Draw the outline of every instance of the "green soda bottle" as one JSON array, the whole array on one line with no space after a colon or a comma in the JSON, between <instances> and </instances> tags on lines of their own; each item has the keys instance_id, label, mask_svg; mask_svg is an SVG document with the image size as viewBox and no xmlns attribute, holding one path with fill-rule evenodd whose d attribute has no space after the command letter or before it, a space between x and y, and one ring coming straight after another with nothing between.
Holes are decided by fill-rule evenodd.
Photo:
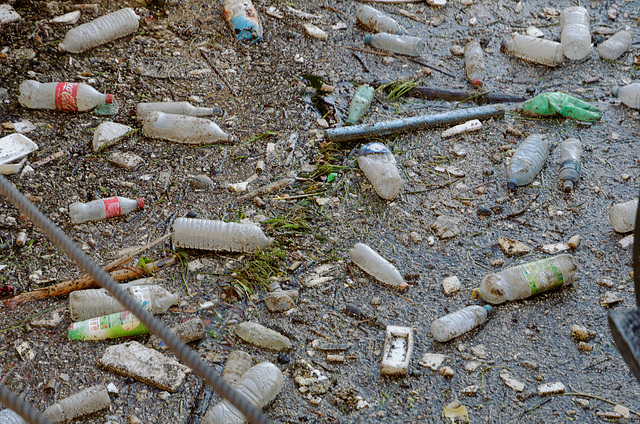
<instances>
[{"instance_id":1,"label":"green soda bottle","mask_svg":"<svg viewBox=\"0 0 640 424\"><path fill-rule=\"evenodd\" d=\"M350 104L349 108L348 117L346 121L346 125L353 125L364 115L369 108L373 100L374 94L374 89L367 84L359 86Z\"/></svg>"},{"instance_id":2,"label":"green soda bottle","mask_svg":"<svg viewBox=\"0 0 640 424\"><path fill-rule=\"evenodd\" d=\"M110 338L117 338L121 337L148 334L149 331L134 314L129 311L123 311L121 312L77 322L71 324L68 331L68 340L102 340Z\"/></svg>"}]
</instances>

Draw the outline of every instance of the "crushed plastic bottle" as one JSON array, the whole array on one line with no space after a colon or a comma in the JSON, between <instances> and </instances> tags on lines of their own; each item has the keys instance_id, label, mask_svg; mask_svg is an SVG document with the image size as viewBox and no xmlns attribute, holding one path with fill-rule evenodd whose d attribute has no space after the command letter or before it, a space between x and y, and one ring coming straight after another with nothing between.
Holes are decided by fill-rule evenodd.
<instances>
[{"instance_id":1,"label":"crushed plastic bottle","mask_svg":"<svg viewBox=\"0 0 640 424\"><path fill-rule=\"evenodd\" d=\"M252 253L259 249L265 249L273 243L273 239L266 236L260 227L256 225L213 220L182 218L177 218L174 223L174 230L173 241L177 247L219 251L242 252Z\"/></svg>"},{"instance_id":2,"label":"crushed plastic bottle","mask_svg":"<svg viewBox=\"0 0 640 424\"><path fill-rule=\"evenodd\" d=\"M86 203L76 202L69 205L69 213L72 223L77 224L89 221L102 220L108 218L127 214L144 207L144 200L140 198L138 199L131 199L118 196L109 198L96 200Z\"/></svg>"},{"instance_id":3,"label":"crushed plastic bottle","mask_svg":"<svg viewBox=\"0 0 640 424\"><path fill-rule=\"evenodd\" d=\"M224 368L222 375L223 379L228 382L231 386L235 387L242 377L253 365L253 359L250 354L240 350L235 350L230 353Z\"/></svg>"},{"instance_id":4,"label":"crushed plastic bottle","mask_svg":"<svg viewBox=\"0 0 640 424\"><path fill-rule=\"evenodd\" d=\"M486 70L482 48L479 42L472 40L465 46L464 51L465 68L467 79L472 85L474 89L482 88L486 74Z\"/></svg>"},{"instance_id":5,"label":"crushed plastic bottle","mask_svg":"<svg viewBox=\"0 0 640 424\"><path fill-rule=\"evenodd\" d=\"M183 342L188 343L195 340L199 340L205 337L206 333L206 328L202 318L194 318L176 325L170 330L177 335ZM149 344L157 350L166 350L167 346L160 338L153 334L149 339Z\"/></svg>"},{"instance_id":6,"label":"crushed plastic bottle","mask_svg":"<svg viewBox=\"0 0 640 424\"><path fill-rule=\"evenodd\" d=\"M370 6L366 5L360 5L356 11L356 17L358 22L366 28L376 33L385 33L401 35L406 33L406 30L395 20L381 11Z\"/></svg>"},{"instance_id":7,"label":"crushed plastic bottle","mask_svg":"<svg viewBox=\"0 0 640 424\"><path fill-rule=\"evenodd\" d=\"M410 286L404 280L402 276L393 265L364 243L357 243L349 252L352 261L367 273L375 278L382 283L402 289L406 289Z\"/></svg>"},{"instance_id":8,"label":"crushed plastic bottle","mask_svg":"<svg viewBox=\"0 0 640 424\"><path fill-rule=\"evenodd\" d=\"M532 134L524 140L513 155L507 165L506 173L507 177L507 185L509 189L514 189L518 186L526 185L532 182L545 163L549 152L549 143L548 139L545 135L537 134Z\"/></svg>"},{"instance_id":9,"label":"crushed plastic bottle","mask_svg":"<svg viewBox=\"0 0 640 424\"><path fill-rule=\"evenodd\" d=\"M394 155L390 152L384 144L377 142L363 145L359 151L357 161L360 168L372 184L377 194L382 198L387 200L391 200L398 196L402 190L404 183L399 173Z\"/></svg>"},{"instance_id":10,"label":"crushed plastic bottle","mask_svg":"<svg viewBox=\"0 0 640 424\"><path fill-rule=\"evenodd\" d=\"M609 212L609 220L615 231L619 233L626 233L634 230L635 226L636 216L638 208L638 199L634 199L629 201L613 205Z\"/></svg>"},{"instance_id":11,"label":"crushed plastic bottle","mask_svg":"<svg viewBox=\"0 0 640 424\"><path fill-rule=\"evenodd\" d=\"M92 341L148 334L150 332L135 315L129 311L124 311L112 314L72 323L68 329L68 340L77 340Z\"/></svg>"},{"instance_id":12,"label":"crushed plastic bottle","mask_svg":"<svg viewBox=\"0 0 640 424\"><path fill-rule=\"evenodd\" d=\"M82 83L61 82L43 83L33 80L26 80L19 85L19 94L18 100L22 106L33 109L46 109L64 111L88 111L103 103L110 104L114 101L112 94L102 94L90 85Z\"/></svg>"},{"instance_id":13,"label":"crushed plastic bottle","mask_svg":"<svg viewBox=\"0 0 640 424\"><path fill-rule=\"evenodd\" d=\"M146 103L138 103L136 107L136 116L138 120L144 119L150 112L159 112L182 115L195 116L200 117L205 116L209 116L222 112L218 108L200 107L193 106L188 102L150 102Z\"/></svg>"},{"instance_id":14,"label":"crushed plastic bottle","mask_svg":"<svg viewBox=\"0 0 640 424\"><path fill-rule=\"evenodd\" d=\"M5 409L0 411L0 424L27 424L27 422L17 413L10 409Z\"/></svg>"},{"instance_id":15,"label":"crushed plastic bottle","mask_svg":"<svg viewBox=\"0 0 640 424\"><path fill-rule=\"evenodd\" d=\"M622 103L629 107L636 109L640 109L640 83L633 83L620 87L613 87L612 94L620 99Z\"/></svg>"},{"instance_id":16,"label":"crushed plastic bottle","mask_svg":"<svg viewBox=\"0 0 640 424\"><path fill-rule=\"evenodd\" d=\"M481 306L475 305L471 305L440 318L433 321L431 325L431 333L434 338L441 342L445 342L457 337L471 330L484 323L493 312L493 308L489 305Z\"/></svg>"},{"instance_id":17,"label":"crushed plastic bottle","mask_svg":"<svg viewBox=\"0 0 640 424\"><path fill-rule=\"evenodd\" d=\"M155 111L148 113L146 117L142 120L143 124L143 134L148 137L163 139L186 144L200 144L213 143L221 141L230 141L231 139L228 134L221 130L218 125L208 119L185 115L165 113Z\"/></svg>"},{"instance_id":18,"label":"crushed plastic bottle","mask_svg":"<svg viewBox=\"0 0 640 424\"><path fill-rule=\"evenodd\" d=\"M131 8L125 8L118 11L105 15L68 31L64 39L59 46L60 50L75 53L80 53L111 41L134 33L138 30L139 24L139 18Z\"/></svg>"},{"instance_id":19,"label":"crushed plastic bottle","mask_svg":"<svg viewBox=\"0 0 640 424\"><path fill-rule=\"evenodd\" d=\"M43 414L48 418L55 423L67 422L96 412L110 407L111 403L107 389L103 386L93 386L72 395L47 408Z\"/></svg>"},{"instance_id":20,"label":"crushed plastic bottle","mask_svg":"<svg viewBox=\"0 0 640 424\"><path fill-rule=\"evenodd\" d=\"M367 34L364 38L364 42L380 49L392 52L416 57L422 55L424 48L424 41L420 38L406 35L402 35L383 33L379 33L375 34Z\"/></svg>"},{"instance_id":21,"label":"crushed plastic bottle","mask_svg":"<svg viewBox=\"0 0 640 424\"><path fill-rule=\"evenodd\" d=\"M561 43L563 48L564 56L572 60L580 60L584 58L588 55L591 48L591 39L589 25L590 18L587 9L577 6L573 6L564 9L560 14L559 18L561 29Z\"/></svg>"},{"instance_id":22,"label":"crushed plastic bottle","mask_svg":"<svg viewBox=\"0 0 640 424\"><path fill-rule=\"evenodd\" d=\"M367 111L369 109L374 97L375 90L367 84L364 84L359 86L350 103L348 114L348 117L345 123L347 125L354 125Z\"/></svg>"},{"instance_id":23,"label":"crushed plastic bottle","mask_svg":"<svg viewBox=\"0 0 640 424\"><path fill-rule=\"evenodd\" d=\"M241 323L236 327L235 334L243 340L256 346L276 351L290 350L292 346L291 341L286 337L274 330L268 328L256 322L247 321Z\"/></svg>"},{"instance_id":24,"label":"crushed plastic bottle","mask_svg":"<svg viewBox=\"0 0 640 424\"><path fill-rule=\"evenodd\" d=\"M562 44L554 41L520 34L514 34L502 43L501 48L505 51L514 56L527 61L553 67L560 65L564 58Z\"/></svg>"},{"instance_id":25,"label":"crushed plastic bottle","mask_svg":"<svg viewBox=\"0 0 640 424\"><path fill-rule=\"evenodd\" d=\"M608 39L603 42L597 47L597 51L601 59L610 60L615 60L627 51L632 45L633 38L631 32L623 30L618 32Z\"/></svg>"},{"instance_id":26,"label":"crushed plastic bottle","mask_svg":"<svg viewBox=\"0 0 640 424\"><path fill-rule=\"evenodd\" d=\"M571 192L581 177L581 166L580 162L582 150L581 141L575 138L570 138L563 141L561 145L561 160L559 174L560 179L563 183L563 191L567 193Z\"/></svg>"},{"instance_id":27,"label":"crushed plastic bottle","mask_svg":"<svg viewBox=\"0 0 640 424\"><path fill-rule=\"evenodd\" d=\"M263 31L259 16L255 8L250 0L223 0L223 11L226 19L238 42L239 41L257 43L263 41Z\"/></svg>"}]
</instances>

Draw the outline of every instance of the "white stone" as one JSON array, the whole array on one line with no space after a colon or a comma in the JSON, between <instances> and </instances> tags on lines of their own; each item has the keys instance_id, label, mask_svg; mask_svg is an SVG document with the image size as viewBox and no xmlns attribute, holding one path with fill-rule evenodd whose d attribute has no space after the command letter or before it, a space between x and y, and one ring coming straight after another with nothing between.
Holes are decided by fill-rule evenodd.
<instances>
[{"instance_id":1,"label":"white stone","mask_svg":"<svg viewBox=\"0 0 640 424\"><path fill-rule=\"evenodd\" d=\"M443 139L455 136L464 133L479 131L482 127L482 123L478 119L474 119L466 122L462 124L457 125L444 131L441 136Z\"/></svg>"},{"instance_id":2,"label":"white stone","mask_svg":"<svg viewBox=\"0 0 640 424\"><path fill-rule=\"evenodd\" d=\"M317 39L326 40L328 37L327 33L318 27L310 23L306 23L308 24L304 24L304 27L305 31L309 36Z\"/></svg>"},{"instance_id":3,"label":"white stone","mask_svg":"<svg viewBox=\"0 0 640 424\"><path fill-rule=\"evenodd\" d=\"M469 372L469 373L473 372L481 366L481 363L476 361L469 361L464 365L465 371Z\"/></svg>"},{"instance_id":4,"label":"white stone","mask_svg":"<svg viewBox=\"0 0 640 424\"><path fill-rule=\"evenodd\" d=\"M625 419L631 418L630 417L630 410L627 408L621 405L617 404L613 409L613 411L620 414Z\"/></svg>"},{"instance_id":5,"label":"white stone","mask_svg":"<svg viewBox=\"0 0 640 424\"><path fill-rule=\"evenodd\" d=\"M133 153L129 152L121 152L113 152L108 155L107 158L108 161L127 169L134 169L144 163L144 159L137 155Z\"/></svg>"},{"instance_id":6,"label":"white stone","mask_svg":"<svg viewBox=\"0 0 640 424\"><path fill-rule=\"evenodd\" d=\"M624 250L634 243L634 236L635 235L631 234L618 241L620 242L619 243Z\"/></svg>"},{"instance_id":7,"label":"white stone","mask_svg":"<svg viewBox=\"0 0 640 424\"><path fill-rule=\"evenodd\" d=\"M504 369L500 372L499 376L504 382L506 386L518 392L522 392L524 390L525 384L517 380L512 377L511 376L508 370Z\"/></svg>"},{"instance_id":8,"label":"white stone","mask_svg":"<svg viewBox=\"0 0 640 424\"><path fill-rule=\"evenodd\" d=\"M442 284L443 290L446 295L450 295L457 292L461 289L461 284L459 278L456 276L450 276L443 279Z\"/></svg>"},{"instance_id":9,"label":"white stone","mask_svg":"<svg viewBox=\"0 0 640 424\"><path fill-rule=\"evenodd\" d=\"M422 359L418 363L422 366L432 369L433 371L437 371L442 364L446 360L447 356L443 354L432 353L428 353L423 354Z\"/></svg>"},{"instance_id":10,"label":"white stone","mask_svg":"<svg viewBox=\"0 0 640 424\"><path fill-rule=\"evenodd\" d=\"M615 292L609 291L603 294L600 300L600 304L605 307L620 302L624 301L622 297L619 293Z\"/></svg>"},{"instance_id":11,"label":"white stone","mask_svg":"<svg viewBox=\"0 0 640 424\"><path fill-rule=\"evenodd\" d=\"M461 394L464 395L471 396L476 395L480 388L478 385L471 385L466 387L461 390Z\"/></svg>"},{"instance_id":12,"label":"white stone","mask_svg":"<svg viewBox=\"0 0 640 424\"><path fill-rule=\"evenodd\" d=\"M234 183L229 183L228 185L228 189L233 192L236 193L241 193L246 191L248 186L248 181L244 181L246 182Z\"/></svg>"},{"instance_id":13,"label":"white stone","mask_svg":"<svg viewBox=\"0 0 640 424\"><path fill-rule=\"evenodd\" d=\"M481 344L474 346L471 349L471 353L478 358L482 359L486 358L487 354L487 351L485 346Z\"/></svg>"},{"instance_id":14,"label":"white stone","mask_svg":"<svg viewBox=\"0 0 640 424\"><path fill-rule=\"evenodd\" d=\"M553 383L546 383L538 386L537 392L539 396L546 396L550 395L555 394L565 393L566 389L563 383L559 382Z\"/></svg>"},{"instance_id":15,"label":"white stone","mask_svg":"<svg viewBox=\"0 0 640 424\"><path fill-rule=\"evenodd\" d=\"M114 396L118 396L119 394L119 390L116 385L112 382L110 382L107 386L106 388L109 394Z\"/></svg>"},{"instance_id":16,"label":"white stone","mask_svg":"<svg viewBox=\"0 0 640 424\"><path fill-rule=\"evenodd\" d=\"M554 254L563 251L569 250L571 248L570 247L567 243L561 242L558 243L550 244L542 246L543 253L544 252L550 254Z\"/></svg>"}]
</instances>

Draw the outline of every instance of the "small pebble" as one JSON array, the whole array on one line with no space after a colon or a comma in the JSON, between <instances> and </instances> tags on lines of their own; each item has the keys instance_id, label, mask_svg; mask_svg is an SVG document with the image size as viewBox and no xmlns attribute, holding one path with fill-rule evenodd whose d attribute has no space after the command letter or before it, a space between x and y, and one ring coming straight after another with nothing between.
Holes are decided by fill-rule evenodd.
<instances>
[{"instance_id":1,"label":"small pebble","mask_svg":"<svg viewBox=\"0 0 640 424\"><path fill-rule=\"evenodd\" d=\"M591 352L594 348L595 347L591 344L586 343L581 341L578 345L578 349L581 350Z\"/></svg>"},{"instance_id":2,"label":"small pebble","mask_svg":"<svg viewBox=\"0 0 640 424\"><path fill-rule=\"evenodd\" d=\"M455 374L454 370L450 367L449 366L445 366L441 368L440 367L439 373L445 378L450 378L454 376Z\"/></svg>"},{"instance_id":3,"label":"small pebble","mask_svg":"<svg viewBox=\"0 0 640 424\"><path fill-rule=\"evenodd\" d=\"M579 235L575 235L571 236L568 242L568 244L571 249L575 249L579 247L581 243L581 236Z\"/></svg>"}]
</instances>

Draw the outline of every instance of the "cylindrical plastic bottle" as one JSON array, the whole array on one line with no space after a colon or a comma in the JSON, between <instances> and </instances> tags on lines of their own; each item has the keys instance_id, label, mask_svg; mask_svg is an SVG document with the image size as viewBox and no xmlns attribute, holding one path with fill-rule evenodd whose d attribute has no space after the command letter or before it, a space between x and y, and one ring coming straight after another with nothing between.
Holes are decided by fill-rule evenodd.
<instances>
[{"instance_id":1,"label":"cylindrical plastic bottle","mask_svg":"<svg viewBox=\"0 0 640 424\"><path fill-rule=\"evenodd\" d=\"M143 129L144 135L153 138L158 138L186 144L200 144L213 143L219 141L230 141L229 135L222 131L217 124L208 119L184 115L164 113L162 112L150 112L143 120Z\"/></svg>"},{"instance_id":2,"label":"cylindrical plastic bottle","mask_svg":"<svg viewBox=\"0 0 640 424\"><path fill-rule=\"evenodd\" d=\"M87 290L78 290L70 293L69 300L70 315L72 321L79 321L123 311L127 309L122 305L105 289L89 289ZM170 306L177 304L179 300L179 295L171 293L162 287L157 285L139 285L125 288L125 291L142 303L145 309L153 314L161 314L167 311Z\"/></svg>"},{"instance_id":3,"label":"cylindrical plastic bottle","mask_svg":"<svg viewBox=\"0 0 640 424\"><path fill-rule=\"evenodd\" d=\"M259 409L261 409L278 395L284 383L282 372L274 364L267 362L262 362L250 368L241 378L237 383L235 387L246 400L250 404ZM242 424L246 422L244 415L230 404L229 400L225 400L209 409L202 420L202 424Z\"/></svg>"},{"instance_id":4,"label":"cylindrical plastic bottle","mask_svg":"<svg viewBox=\"0 0 640 424\"><path fill-rule=\"evenodd\" d=\"M113 103L113 96L110 94L102 94L90 85L82 83L59 82L49 83L43 83L33 80L26 80L20 84L19 89L20 93L18 99L22 106L33 109L46 109L66 111L88 111L103 103Z\"/></svg>"},{"instance_id":5,"label":"cylindrical plastic bottle","mask_svg":"<svg viewBox=\"0 0 640 424\"><path fill-rule=\"evenodd\" d=\"M138 199L132 199L116 196L115 197L96 200L86 203L76 202L69 205L69 211L71 222L75 224L82 223L87 221L100 220L108 218L127 214L144 207L144 200L140 198Z\"/></svg>"},{"instance_id":6,"label":"cylindrical plastic bottle","mask_svg":"<svg viewBox=\"0 0 640 424\"><path fill-rule=\"evenodd\" d=\"M223 0L223 12L228 23L231 29L236 36L237 41L245 41L253 43L261 42L263 38L263 29L258 15L255 8L250 0Z\"/></svg>"},{"instance_id":7,"label":"cylindrical plastic bottle","mask_svg":"<svg viewBox=\"0 0 640 424\"><path fill-rule=\"evenodd\" d=\"M374 89L367 84L364 84L359 86L350 103L348 114L348 117L345 123L347 125L353 125L367 112L374 98Z\"/></svg>"},{"instance_id":8,"label":"cylindrical plastic bottle","mask_svg":"<svg viewBox=\"0 0 640 424\"><path fill-rule=\"evenodd\" d=\"M202 339L206 334L206 330L205 325L201 318L194 318L172 327L171 331L175 333L183 342L187 343L196 340ZM159 350L163 350L167 349L167 345L159 338L155 335L153 335L148 339L151 346Z\"/></svg>"},{"instance_id":9,"label":"cylindrical plastic bottle","mask_svg":"<svg viewBox=\"0 0 640 424\"><path fill-rule=\"evenodd\" d=\"M629 201L613 205L610 210L609 215L610 222L616 232L621 233L626 233L634 230L635 226L636 216L638 208L638 199L634 199Z\"/></svg>"},{"instance_id":10,"label":"cylindrical plastic bottle","mask_svg":"<svg viewBox=\"0 0 640 424\"><path fill-rule=\"evenodd\" d=\"M472 296L476 299L481 298L489 303L496 304L522 299L548 291L572 284L576 279L575 273L577 269L572 257L569 253L508 268L499 272L486 275L482 280L480 286L472 291Z\"/></svg>"},{"instance_id":11,"label":"cylindrical plastic bottle","mask_svg":"<svg viewBox=\"0 0 640 424\"><path fill-rule=\"evenodd\" d=\"M561 160L559 174L560 179L563 183L563 188L564 192L568 193L572 191L579 180L581 176L581 166L580 161L582 150L581 144L579 140L575 138L570 138L563 141L561 145Z\"/></svg>"},{"instance_id":12,"label":"cylindrical plastic bottle","mask_svg":"<svg viewBox=\"0 0 640 424\"><path fill-rule=\"evenodd\" d=\"M615 60L628 50L632 44L632 34L627 31L623 30L618 32L611 37L600 44L597 48L598 53L601 59L611 60Z\"/></svg>"},{"instance_id":13,"label":"cylindrical plastic bottle","mask_svg":"<svg viewBox=\"0 0 640 424\"><path fill-rule=\"evenodd\" d=\"M137 118L138 120L145 118L150 112L159 112L182 115L197 116L208 116L212 115L216 112L215 108L200 107L196 107L187 102L150 102L148 103L138 103L136 108Z\"/></svg>"},{"instance_id":14,"label":"cylindrical plastic bottle","mask_svg":"<svg viewBox=\"0 0 640 424\"><path fill-rule=\"evenodd\" d=\"M544 165L549 153L549 143L548 139L545 135L537 134L532 134L524 140L513 155L507 165L506 171L507 181L507 185L509 189L514 189L518 186L526 185L532 182Z\"/></svg>"},{"instance_id":15,"label":"cylindrical plastic bottle","mask_svg":"<svg viewBox=\"0 0 640 424\"><path fill-rule=\"evenodd\" d=\"M0 411L0 424L27 424L27 422L21 417L17 413L10 409L5 409Z\"/></svg>"},{"instance_id":16,"label":"cylindrical plastic bottle","mask_svg":"<svg viewBox=\"0 0 640 424\"><path fill-rule=\"evenodd\" d=\"M241 323L236 327L235 332L236 335L243 340L256 346L276 351L290 350L292 346L291 341L285 336L256 322L247 321Z\"/></svg>"},{"instance_id":17,"label":"cylindrical plastic bottle","mask_svg":"<svg viewBox=\"0 0 640 424\"><path fill-rule=\"evenodd\" d=\"M149 331L135 315L129 311L124 311L112 314L72 323L68 329L68 340L89 340L91 341L140 335L149 333Z\"/></svg>"},{"instance_id":18,"label":"cylindrical plastic bottle","mask_svg":"<svg viewBox=\"0 0 640 424\"><path fill-rule=\"evenodd\" d=\"M378 280L388 285L404 289L410 287L404 280L402 276L392 264L364 243L357 243L349 252L352 261L366 272Z\"/></svg>"},{"instance_id":19,"label":"cylindrical plastic bottle","mask_svg":"<svg viewBox=\"0 0 640 424\"><path fill-rule=\"evenodd\" d=\"M518 34L514 34L508 39L502 42L502 49L514 56L524 60L552 67L560 65L563 60L563 48L562 44L551 40Z\"/></svg>"},{"instance_id":20,"label":"cylindrical plastic bottle","mask_svg":"<svg viewBox=\"0 0 640 424\"><path fill-rule=\"evenodd\" d=\"M250 253L260 249L264 249L273 243L273 239L266 236L259 226L251 224L245 224L215 220L183 218L177 218L174 223L174 230L173 241L177 247L219 251L244 252Z\"/></svg>"},{"instance_id":21,"label":"cylindrical plastic bottle","mask_svg":"<svg viewBox=\"0 0 640 424\"><path fill-rule=\"evenodd\" d=\"M399 25L397 21L385 14L379 10L367 5L362 5L357 8L356 15L357 21L366 28L377 33L385 33L402 35L407 32L403 27Z\"/></svg>"},{"instance_id":22,"label":"cylindrical plastic bottle","mask_svg":"<svg viewBox=\"0 0 640 424\"><path fill-rule=\"evenodd\" d=\"M586 8L577 6L573 6L564 9L559 16L560 25L562 29L561 34L561 43L563 48L564 56L572 60L580 60L584 58L588 55L591 48L591 40L589 24L589 14Z\"/></svg>"},{"instance_id":23,"label":"cylindrical plastic bottle","mask_svg":"<svg viewBox=\"0 0 640 424\"><path fill-rule=\"evenodd\" d=\"M405 35L400 35L384 33L379 33L375 34L367 34L364 38L364 42L380 49L410 56L419 56L423 53L424 47L424 42L421 38Z\"/></svg>"},{"instance_id":24,"label":"cylindrical plastic bottle","mask_svg":"<svg viewBox=\"0 0 640 424\"><path fill-rule=\"evenodd\" d=\"M63 51L75 53L79 53L128 35L138 31L139 23L138 17L131 8L125 8L118 11L108 14L69 30L59 47Z\"/></svg>"},{"instance_id":25,"label":"cylindrical plastic bottle","mask_svg":"<svg viewBox=\"0 0 640 424\"><path fill-rule=\"evenodd\" d=\"M229 355L222 374L223 379L231 385L235 387L242 377L253 365L253 358L246 352L239 350L234 350Z\"/></svg>"},{"instance_id":26,"label":"cylindrical plastic bottle","mask_svg":"<svg viewBox=\"0 0 640 424\"><path fill-rule=\"evenodd\" d=\"M47 408L43 414L55 423L67 422L77 418L85 416L110 407L111 401L107 389L103 386L93 386L72 395Z\"/></svg>"},{"instance_id":27,"label":"cylindrical plastic bottle","mask_svg":"<svg viewBox=\"0 0 640 424\"><path fill-rule=\"evenodd\" d=\"M478 305L471 305L433 321L431 325L431 333L434 338L441 342L445 342L457 337L477 327L486 321L493 311L493 308L489 305L480 306Z\"/></svg>"},{"instance_id":28,"label":"cylindrical plastic bottle","mask_svg":"<svg viewBox=\"0 0 640 424\"><path fill-rule=\"evenodd\" d=\"M633 83L620 87L616 87L612 90L612 94L619 98L623 104L629 107L636 109L640 109L640 83Z\"/></svg>"},{"instance_id":29,"label":"cylindrical plastic bottle","mask_svg":"<svg viewBox=\"0 0 640 424\"><path fill-rule=\"evenodd\" d=\"M391 200L398 196L402 190L403 185L403 181L399 173L394 155L388 150L384 144L376 142L367 144L361 147L357 161L360 168L372 184L375 190L380 197L387 200Z\"/></svg>"},{"instance_id":30,"label":"cylindrical plastic bottle","mask_svg":"<svg viewBox=\"0 0 640 424\"><path fill-rule=\"evenodd\" d=\"M485 77L486 71L482 48L479 42L473 41L468 42L464 49L465 69L467 78L474 88L482 88Z\"/></svg>"}]
</instances>

